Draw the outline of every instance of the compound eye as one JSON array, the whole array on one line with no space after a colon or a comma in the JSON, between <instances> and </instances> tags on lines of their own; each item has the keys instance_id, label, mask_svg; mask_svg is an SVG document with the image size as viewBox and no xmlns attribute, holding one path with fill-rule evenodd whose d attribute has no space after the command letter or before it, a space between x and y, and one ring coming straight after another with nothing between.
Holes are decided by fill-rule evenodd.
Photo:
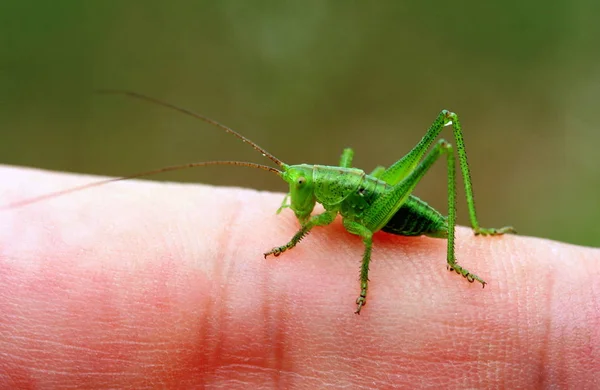
<instances>
[{"instance_id":1,"label":"compound eye","mask_svg":"<svg viewBox=\"0 0 600 390\"><path fill-rule=\"evenodd\" d=\"M307 180L303 177L299 177L297 181L298 186L299 185L303 185L306 181Z\"/></svg>"}]
</instances>

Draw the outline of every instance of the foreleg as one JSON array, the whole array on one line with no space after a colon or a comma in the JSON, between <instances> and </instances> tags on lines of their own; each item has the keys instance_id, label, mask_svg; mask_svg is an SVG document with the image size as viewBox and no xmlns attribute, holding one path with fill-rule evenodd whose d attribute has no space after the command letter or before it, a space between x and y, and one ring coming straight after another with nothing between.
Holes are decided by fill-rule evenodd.
<instances>
[{"instance_id":1,"label":"foreleg","mask_svg":"<svg viewBox=\"0 0 600 390\"><path fill-rule=\"evenodd\" d=\"M317 215L311 217L292 238L288 243L282 246L275 247L268 252L264 253L265 258L269 255L279 256L279 255L287 250L291 249L297 245L310 231L313 227L318 226L322 226L327 225L333 222L337 213L335 212L326 211L324 213Z\"/></svg>"}]
</instances>

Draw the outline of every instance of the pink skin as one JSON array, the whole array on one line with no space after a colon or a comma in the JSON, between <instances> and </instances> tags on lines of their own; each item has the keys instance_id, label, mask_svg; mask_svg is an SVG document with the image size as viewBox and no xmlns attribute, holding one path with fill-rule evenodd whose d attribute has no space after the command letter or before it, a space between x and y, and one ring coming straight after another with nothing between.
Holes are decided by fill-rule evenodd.
<instances>
[{"instance_id":1,"label":"pink skin","mask_svg":"<svg viewBox=\"0 0 600 390\"><path fill-rule=\"evenodd\" d=\"M282 388L362 387L539 388L549 387L592 388L600 384L600 250L520 236L476 237L466 227L457 230L457 257L460 263L489 282L485 289L445 269L446 240L399 237L381 233L375 235L368 301L360 316L354 314L362 240L345 232L339 220L329 227L317 228L297 247L277 258L264 259L262 253L289 240L298 227L290 210L274 215L284 195L229 188L130 181L115 183L0 212L0 388L125 388L161 387ZM95 180L89 177L5 167L0 168L0 204L4 204Z\"/></svg>"}]
</instances>

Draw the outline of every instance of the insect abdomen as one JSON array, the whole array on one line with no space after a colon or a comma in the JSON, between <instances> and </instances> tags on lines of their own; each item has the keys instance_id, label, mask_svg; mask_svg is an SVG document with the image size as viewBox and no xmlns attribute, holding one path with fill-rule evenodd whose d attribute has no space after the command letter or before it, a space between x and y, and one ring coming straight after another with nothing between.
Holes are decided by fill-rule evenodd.
<instances>
[{"instance_id":1,"label":"insect abdomen","mask_svg":"<svg viewBox=\"0 0 600 390\"><path fill-rule=\"evenodd\" d=\"M447 225L446 218L422 200L416 197L411 195L408 199L381 230L385 232L397 235L410 236L415 236L424 235L443 238L447 237Z\"/></svg>"}]
</instances>

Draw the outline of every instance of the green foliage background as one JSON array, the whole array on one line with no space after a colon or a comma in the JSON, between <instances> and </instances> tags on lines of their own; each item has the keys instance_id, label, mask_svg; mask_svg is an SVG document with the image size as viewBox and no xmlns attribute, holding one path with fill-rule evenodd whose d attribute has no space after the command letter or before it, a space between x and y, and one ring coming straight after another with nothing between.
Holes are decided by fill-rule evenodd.
<instances>
[{"instance_id":1,"label":"green foliage background","mask_svg":"<svg viewBox=\"0 0 600 390\"><path fill-rule=\"evenodd\" d=\"M598 162L600 93L600 22L600 3L592 1L395 1L157 1L2 1L0 5L0 162L45 168L116 176L176 163L217 159L265 160L237 140L191 118L154 106L116 96L95 96L94 89L115 88L137 91L204 113L250 137L288 163L336 164L342 148L350 145L356 149L355 165L370 171L377 164L389 165L413 147L442 107L461 115L480 218L484 226L514 225L520 233L594 246L600 246L600 171ZM285 186L269 174L230 167L213 167L164 176L159 178L285 191ZM416 194L446 212L445 167L441 163L418 185ZM464 199L459 197L459 222L468 224Z\"/></svg>"}]
</instances>

